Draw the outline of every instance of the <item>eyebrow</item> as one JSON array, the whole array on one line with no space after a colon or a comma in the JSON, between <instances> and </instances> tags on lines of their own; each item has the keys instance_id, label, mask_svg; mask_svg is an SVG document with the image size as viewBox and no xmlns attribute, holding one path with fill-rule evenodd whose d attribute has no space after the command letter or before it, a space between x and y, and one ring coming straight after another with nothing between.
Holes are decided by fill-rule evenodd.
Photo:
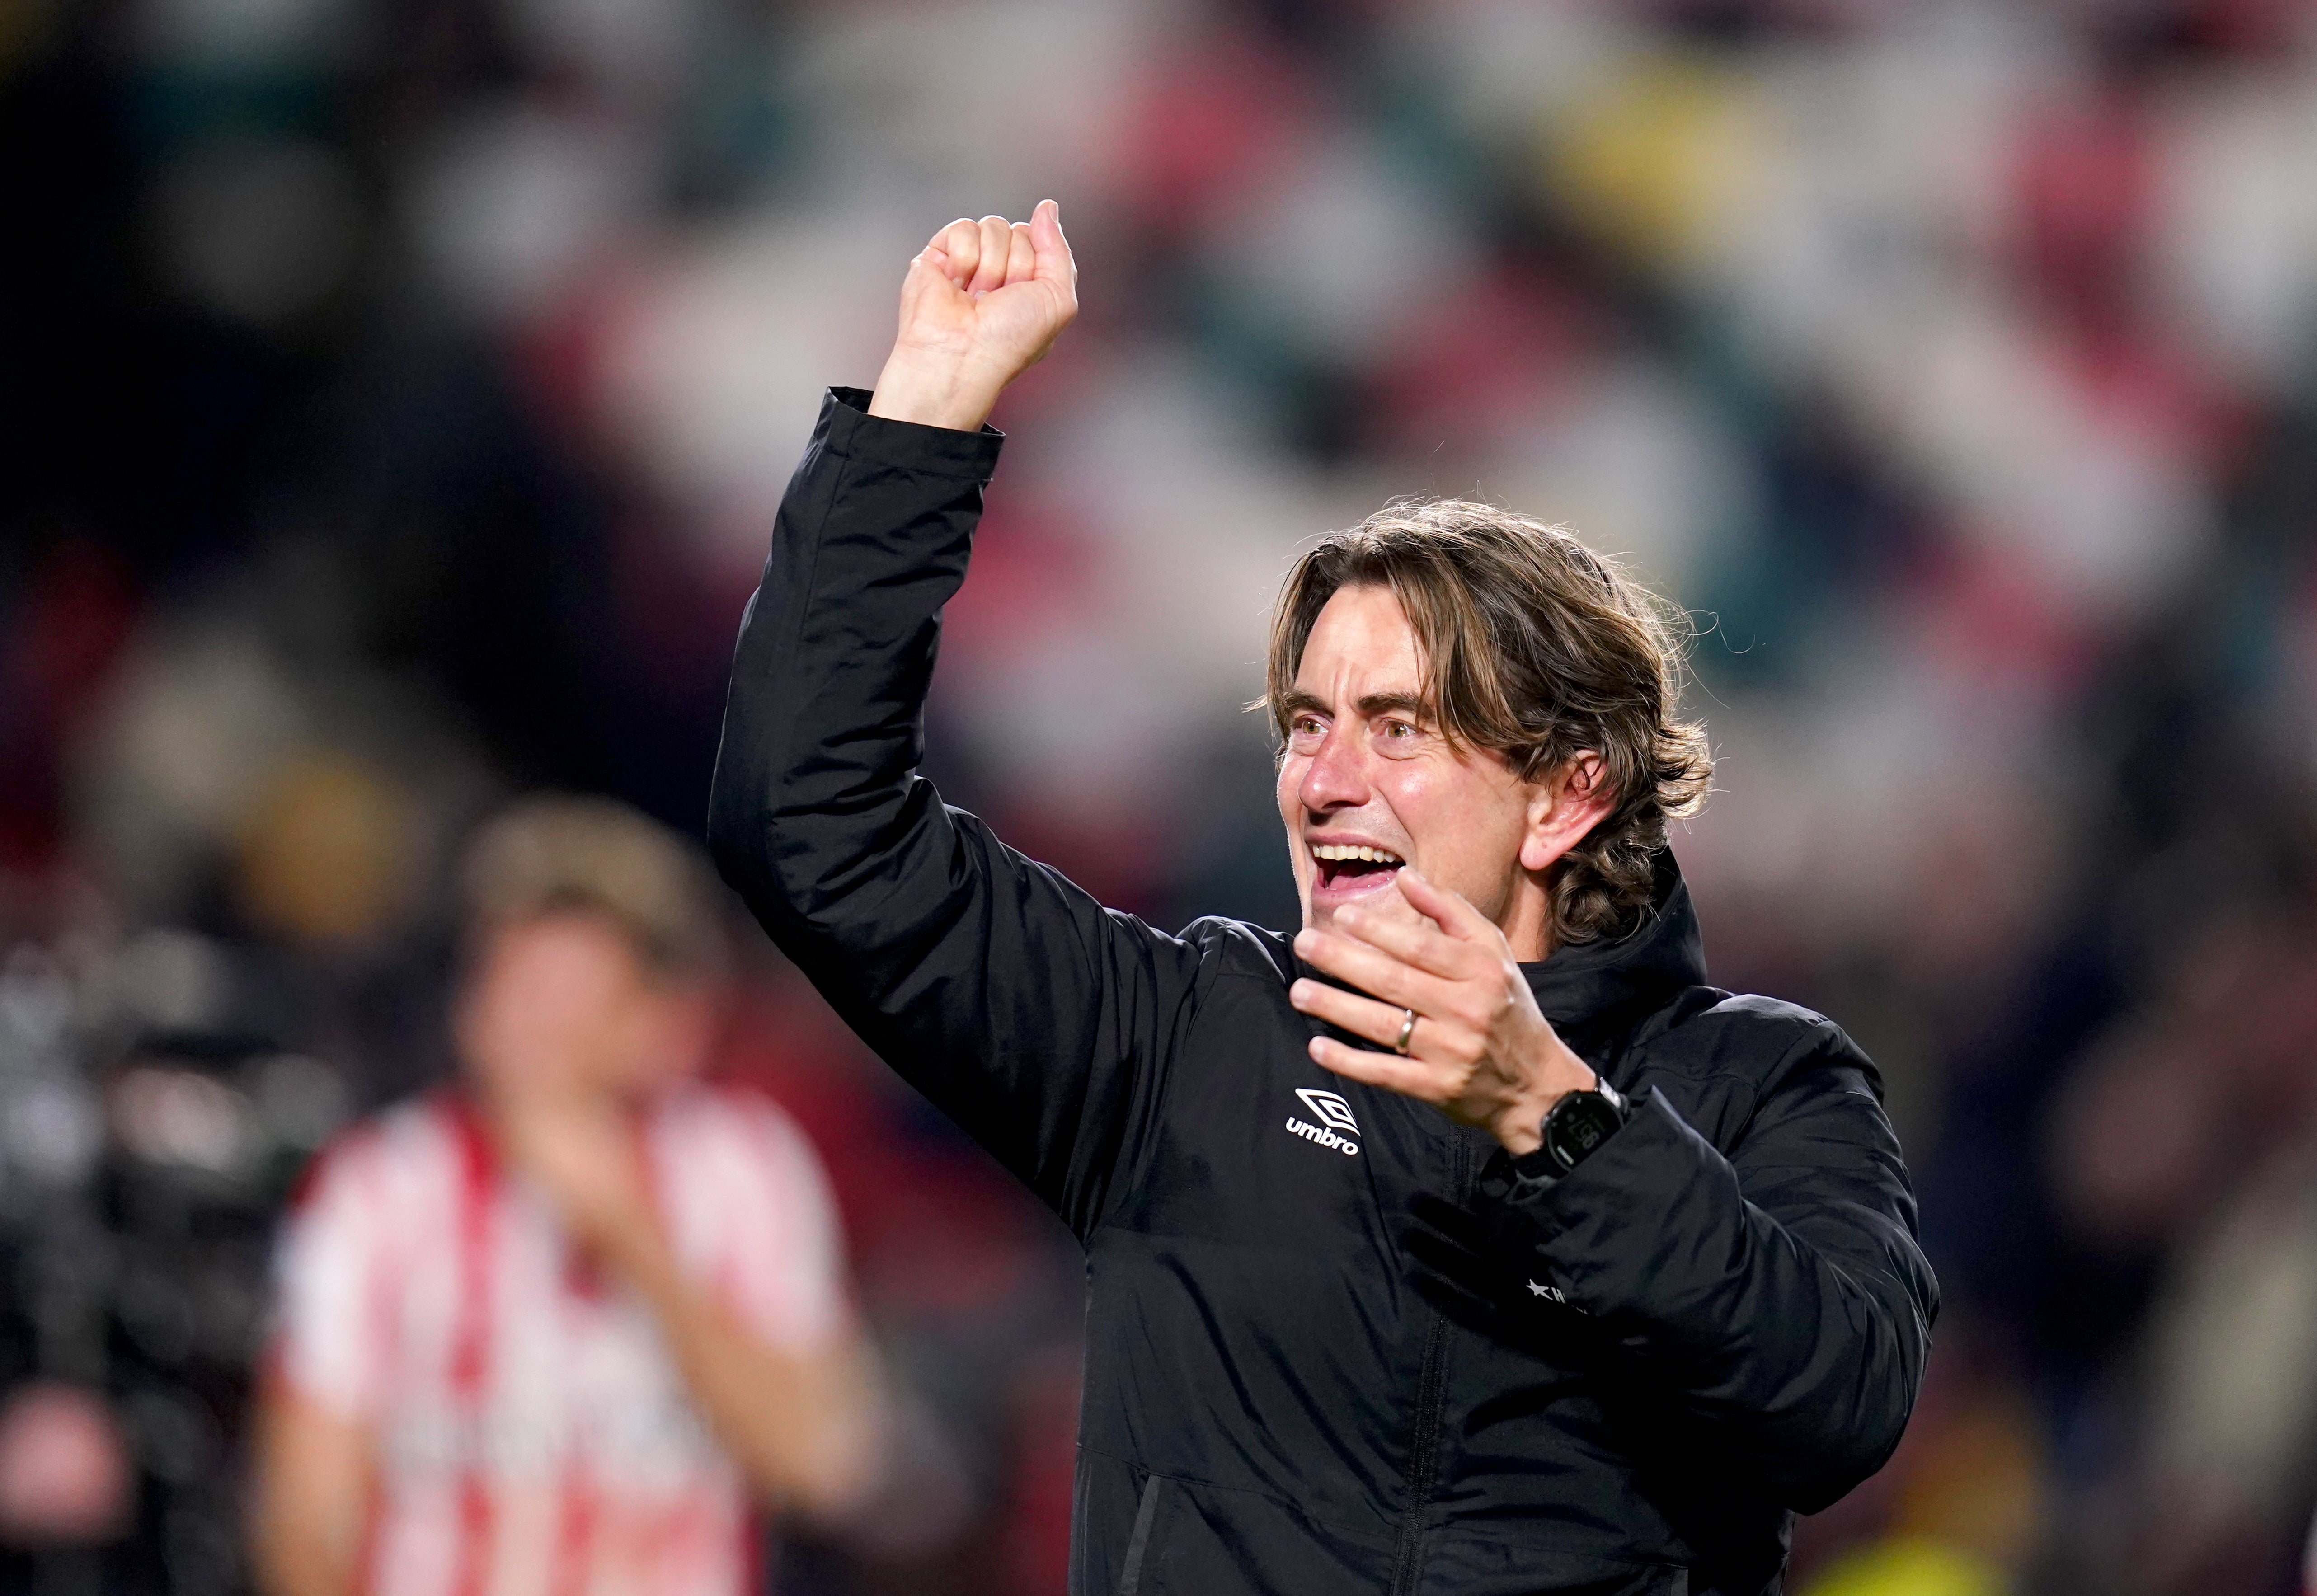
<instances>
[{"instance_id":1,"label":"eyebrow","mask_svg":"<svg viewBox=\"0 0 2317 1596\"><path fill-rule=\"evenodd\" d=\"M1424 700L1417 695L1403 693L1370 694L1356 700L1353 708L1363 717L1369 718L1397 712L1421 721L1428 719L1430 711ZM1291 718L1296 714L1308 711L1325 715L1330 713L1328 706L1315 695L1307 691L1299 691L1289 693L1282 701L1280 710L1283 717Z\"/></svg>"}]
</instances>

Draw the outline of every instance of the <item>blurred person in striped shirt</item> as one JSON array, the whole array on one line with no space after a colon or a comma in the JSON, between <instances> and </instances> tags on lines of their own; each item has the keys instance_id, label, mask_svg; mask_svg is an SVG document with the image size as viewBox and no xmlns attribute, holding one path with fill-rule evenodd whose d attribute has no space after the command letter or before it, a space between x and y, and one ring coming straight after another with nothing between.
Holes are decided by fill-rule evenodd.
<instances>
[{"instance_id":1,"label":"blurred person in striped shirt","mask_svg":"<svg viewBox=\"0 0 2317 1596\"><path fill-rule=\"evenodd\" d=\"M701 1085L728 956L705 864L674 834L609 801L552 798L523 802L484 829L465 874L468 947L453 1023L462 1082L362 1123L317 1158L284 1228L276 1330L258 1408L254 1534L264 1584L275 1596L467 1596L740 1592L757 1584L756 1502L824 1518L843 1515L874 1486L881 1423L872 1366L841 1282L839 1238L820 1167L799 1131L770 1103Z\"/></svg>"}]
</instances>

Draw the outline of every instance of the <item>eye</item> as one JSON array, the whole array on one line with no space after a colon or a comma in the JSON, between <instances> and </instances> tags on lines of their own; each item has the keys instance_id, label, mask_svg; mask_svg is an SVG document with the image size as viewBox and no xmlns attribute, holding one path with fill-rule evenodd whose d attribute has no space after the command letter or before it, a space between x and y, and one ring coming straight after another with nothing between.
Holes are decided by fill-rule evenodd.
<instances>
[{"instance_id":1,"label":"eye","mask_svg":"<svg viewBox=\"0 0 2317 1596\"><path fill-rule=\"evenodd\" d=\"M1402 717L1389 716L1381 718L1376 724L1373 745L1378 752L1388 757L1403 758L1415 756L1426 746L1426 734L1419 725Z\"/></svg>"},{"instance_id":2,"label":"eye","mask_svg":"<svg viewBox=\"0 0 2317 1596\"><path fill-rule=\"evenodd\" d=\"M1313 713L1298 713L1291 718L1288 725L1288 740L1291 745L1301 748L1310 748L1324 739L1325 727L1322 718Z\"/></svg>"}]
</instances>

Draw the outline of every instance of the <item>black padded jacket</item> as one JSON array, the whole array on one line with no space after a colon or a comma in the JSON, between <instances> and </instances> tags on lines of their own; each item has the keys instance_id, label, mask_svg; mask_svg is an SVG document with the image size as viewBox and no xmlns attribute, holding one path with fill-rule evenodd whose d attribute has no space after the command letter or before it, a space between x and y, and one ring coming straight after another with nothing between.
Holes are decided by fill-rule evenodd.
<instances>
[{"instance_id":1,"label":"black padded jacket","mask_svg":"<svg viewBox=\"0 0 2317 1596\"><path fill-rule=\"evenodd\" d=\"M1087 1343L1069 1585L1076 1596L1607 1593L1753 1594L1779 1589L1793 1512L1822 1507L1877 1468L1896 1444L1919 1386L1937 1296L1874 1067L1833 1023L1791 1004L1711 988L1687 891L1667 858L1652 916L1623 941L1572 947L1525 969L1543 1011L1575 1049L1638 1104L1634 1118L1560 1182L1516 1181L1493 1142L1416 1101L1328 1074L1307 1057L1312 1025L1287 1002L1301 965L1277 932L1214 918L1168 934L1095 901L1055 871L1009 849L917 774L942 608L959 586L1002 439L870 418L859 390L832 390L786 497L738 646L709 824L718 862L770 934L872 1049L981 1143L1071 1227L1087 1253ZM1442 1312L1409 1249L1409 1204L1427 1195L1472 1215L1480 1275L1463 1283L1498 1316Z\"/></svg>"}]
</instances>

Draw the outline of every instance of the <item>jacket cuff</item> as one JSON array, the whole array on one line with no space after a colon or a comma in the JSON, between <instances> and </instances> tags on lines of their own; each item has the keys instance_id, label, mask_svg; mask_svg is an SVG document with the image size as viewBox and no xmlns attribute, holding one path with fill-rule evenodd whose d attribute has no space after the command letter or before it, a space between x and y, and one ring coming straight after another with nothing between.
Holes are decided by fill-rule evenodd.
<instances>
[{"instance_id":1,"label":"jacket cuff","mask_svg":"<svg viewBox=\"0 0 2317 1596\"><path fill-rule=\"evenodd\" d=\"M1701 1180L1722 1157L1677 1114L1661 1092L1653 1087L1646 1095L1634 1095L1631 1119L1573 1170L1556 1180L1520 1178L1507 1155L1490 1159L1480 1182L1482 1193L1526 1221L1539 1245L1551 1245L1553 1263L1573 1288L1597 1269L1615 1271L1653 1252L1664 1229L1698 1197Z\"/></svg>"},{"instance_id":2,"label":"jacket cuff","mask_svg":"<svg viewBox=\"0 0 2317 1596\"><path fill-rule=\"evenodd\" d=\"M820 421L828 451L841 459L987 484L993 475L1006 434L986 424L975 433L868 415L872 390L832 386L824 399Z\"/></svg>"}]
</instances>

